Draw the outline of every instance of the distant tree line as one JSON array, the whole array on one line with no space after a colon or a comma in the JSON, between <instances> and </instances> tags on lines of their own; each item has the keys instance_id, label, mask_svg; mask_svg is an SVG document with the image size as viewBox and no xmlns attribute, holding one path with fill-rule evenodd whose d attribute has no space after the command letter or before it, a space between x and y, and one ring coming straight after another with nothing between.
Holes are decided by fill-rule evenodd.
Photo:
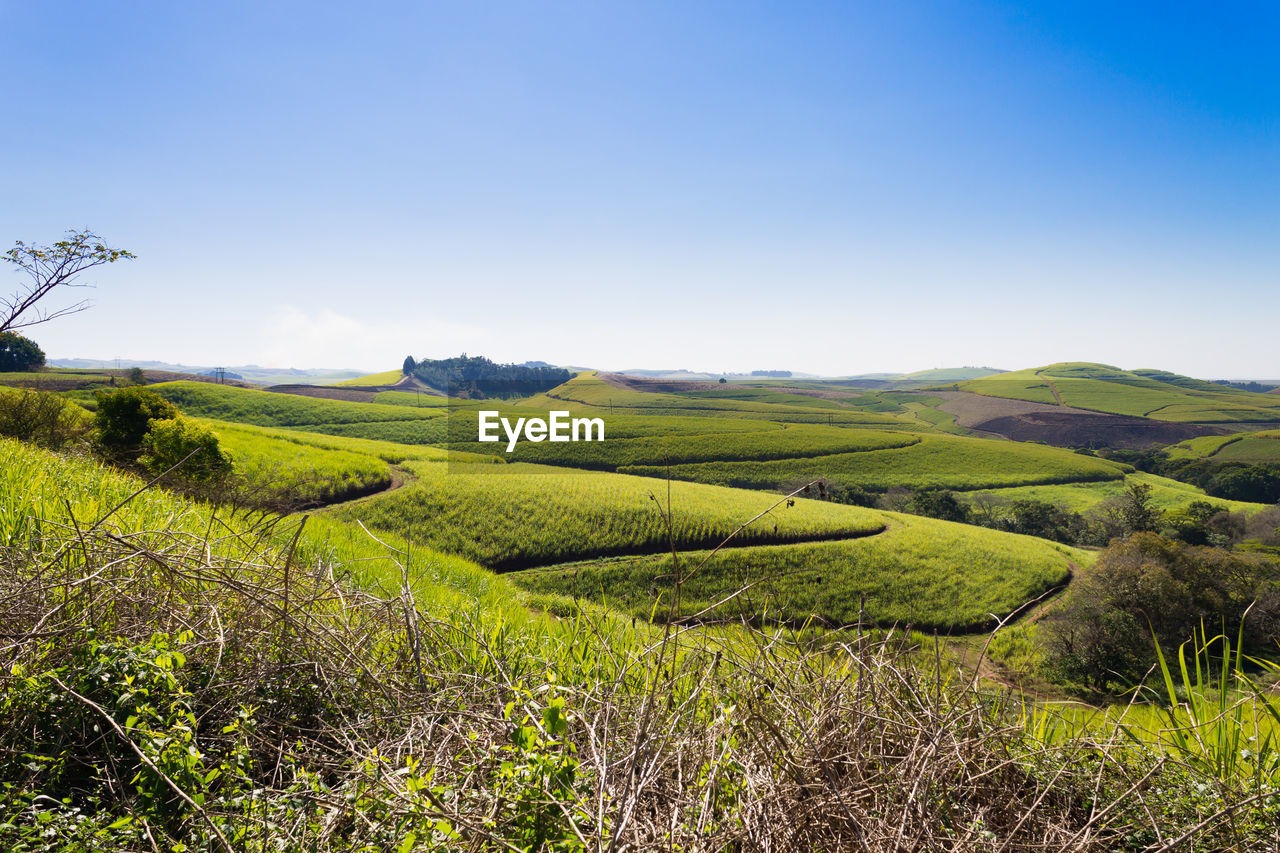
<instances>
[{"instance_id":1,"label":"distant tree line","mask_svg":"<svg viewBox=\"0 0 1280 853\"><path fill-rule=\"evenodd\" d=\"M1256 393L1266 393L1280 386L1252 381L1243 381L1213 380L1214 384L1226 386L1234 389Z\"/></svg>"},{"instance_id":2,"label":"distant tree line","mask_svg":"<svg viewBox=\"0 0 1280 853\"><path fill-rule=\"evenodd\" d=\"M793 375L791 371L787 370L753 370L750 374L754 377L779 378L789 378Z\"/></svg>"},{"instance_id":3,"label":"distant tree line","mask_svg":"<svg viewBox=\"0 0 1280 853\"><path fill-rule=\"evenodd\" d=\"M451 396L469 398L504 397L525 396L542 392L562 384L571 378L571 373L563 368L496 363L484 357L469 357L465 354L449 359L415 361L411 356L406 358L403 367L404 373L415 377L427 385Z\"/></svg>"}]
</instances>

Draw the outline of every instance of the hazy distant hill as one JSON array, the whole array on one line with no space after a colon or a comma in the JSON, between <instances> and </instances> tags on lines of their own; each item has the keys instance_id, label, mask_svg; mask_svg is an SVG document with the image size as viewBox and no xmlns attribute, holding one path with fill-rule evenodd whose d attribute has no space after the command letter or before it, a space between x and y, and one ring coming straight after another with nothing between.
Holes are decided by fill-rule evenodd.
<instances>
[{"instance_id":1,"label":"hazy distant hill","mask_svg":"<svg viewBox=\"0 0 1280 853\"><path fill-rule=\"evenodd\" d=\"M224 366L228 378L238 377L250 382L268 385L277 384L325 384L344 379L354 378L364 375L365 371L350 369L308 369L263 367L256 365ZM140 361L124 359L50 359L49 366L79 369L104 369L140 367L144 369L182 373L210 375L215 366L196 366L154 361Z\"/></svg>"}]
</instances>

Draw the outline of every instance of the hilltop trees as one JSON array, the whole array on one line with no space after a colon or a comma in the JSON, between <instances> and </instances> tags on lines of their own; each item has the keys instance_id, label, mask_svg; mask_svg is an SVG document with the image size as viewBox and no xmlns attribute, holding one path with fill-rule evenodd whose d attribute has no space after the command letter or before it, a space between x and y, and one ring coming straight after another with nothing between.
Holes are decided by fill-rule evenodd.
<instances>
[{"instance_id":1,"label":"hilltop trees","mask_svg":"<svg viewBox=\"0 0 1280 853\"><path fill-rule=\"evenodd\" d=\"M412 374L426 384L451 396L479 398L528 395L548 390L569 380L571 375L568 370L546 366L536 366L495 363L485 357L469 357L464 354L458 357L438 360L423 360L416 363Z\"/></svg>"},{"instance_id":2,"label":"hilltop trees","mask_svg":"<svg viewBox=\"0 0 1280 853\"><path fill-rule=\"evenodd\" d=\"M81 300L59 309L49 310L38 304L56 289L66 287L84 287L76 280L81 273L94 267L136 257L129 251L109 247L94 232L71 230L64 239L47 246L27 244L19 240L3 256L5 261L13 264L26 274L28 281L12 296L0 299L0 333L32 326L89 308L89 300Z\"/></svg>"},{"instance_id":3,"label":"hilltop trees","mask_svg":"<svg viewBox=\"0 0 1280 853\"><path fill-rule=\"evenodd\" d=\"M13 332L0 332L0 372L23 372L37 369L45 365L45 354L39 346L29 339Z\"/></svg>"}]
</instances>

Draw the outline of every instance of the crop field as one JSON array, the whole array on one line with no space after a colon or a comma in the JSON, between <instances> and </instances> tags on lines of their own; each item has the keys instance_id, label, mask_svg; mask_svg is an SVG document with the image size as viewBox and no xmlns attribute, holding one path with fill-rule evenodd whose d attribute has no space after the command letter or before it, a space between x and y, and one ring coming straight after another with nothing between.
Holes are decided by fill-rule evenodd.
<instances>
[{"instance_id":1,"label":"crop field","mask_svg":"<svg viewBox=\"0 0 1280 853\"><path fill-rule=\"evenodd\" d=\"M505 441L494 444L458 444L478 450L486 450L511 461L523 461L607 470L629 465L660 465L719 460L757 460L799 458L851 452L907 447L920 441L919 437L910 434L810 425L790 425L784 428L761 431L719 432L634 438L609 437L603 442L534 443L522 442L509 454Z\"/></svg>"},{"instance_id":2,"label":"crop field","mask_svg":"<svg viewBox=\"0 0 1280 853\"><path fill-rule=\"evenodd\" d=\"M1125 492L1127 483L1138 482L1152 486L1151 498L1156 506L1165 510L1177 510L1197 500L1206 501L1230 511L1243 511L1251 514L1266 507L1262 504L1208 497L1202 490L1190 484L1144 472L1131 472L1124 479L1101 482L1026 486L975 491L965 495L971 500L989 497L1002 502L1026 499L1058 504L1077 512L1085 512L1110 499L1120 498Z\"/></svg>"},{"instance_id":3,"label":"crop field","mask_svg":"<svg viewBox=\"0 0 1280 853\"><path fill-rule=\"evenodd\" d=\"M338 387L373 387L393 385L405 377L401 370L392 370L335 382L331 384Z\"/></svg>"},{"instance_id":4,"label":"crop field","mask_svg":"<svg viewBox=\"0 0 1280 853\"><path fill-rule=\"evenodd\" d=\"M821 423L837 425L901 426L902 422L888 415L829 406L829 401L798 395L799 402L787 405L761 401L700 397L683 394L639 391L613 386L600 379L593 373L582 373L549 392L525 400L526 405L547 409L573 408L573 404L598 412L605 411L633 414L664 415L689 415L706 414L721 417L742 417L793 423Z\"/></svg>"},{"instance_id":5,"label":"crop field","mask_svg":"<svg viewBox=\"0 0 1280 853\"><path fill-rule=\"evenodd\" d=\"M404 406L416 408L438 408L456 405L460 402L438 394L412 391L379 391L374 395L373 402L382 404Z\"/></svg>"},{"instance_id":6,"label":"crop field","mask_svg":"<svg viewBox=\"0 0 1280 853\"><path fill-rule=\"evenodd\" d=\"M1236 440L1225 443L1212 455L1213 459L1225 462L1243 462L1256 464L1280 462L1280 431L1273 430L1255 433L1239 435Z\"/></svg>"},{"instance_id":7,"label":"crop field","mask_svg":"<svg viewBox=\"0 0 1280 853\"><path fill-rule=\"evenodd\" d=\"M422 420L441 417L441 410L416 411L405 407L343 401L239 388L217 384L180 381L149 386L152 391L166 398L186 414L215 419L264 426L292 427L297 426L316 427L343 424Z\"/></svg>"},{"instance_id":8,"label":"crop field","mask_svg":"<svg viewBox=\"0 0 1280 853\"><path fill-rule=\"evenodd\" d=\"M1105 365L1086 363L1063 363L1040 368L1011 372L961 383L958 388L974 393L1049 403L1060 402L1064 405L1088 410L1178 422L1219 423L1280 421L1280 406L1265 395L1239 391L1160 371L1125 371Z\"/></svg>"},{"instance_id":9,"label":"crop field","mask_svg":"<svg viewBox=\"0 0 1280 853\"><path fill-rule=\"evenodd\" d=\"M385 489L392 483L389 463L379 456L295 440L266 432L263 428L236 425L215 421L204 421L218 436L220 446L231 456L236 471L247 482L262 490L263 496L268 498L290 496L307 504L323 504Z\"/></svg>"},{"instance_id":10,"label":"crop field","mask_svg":"<svg viewBox=\"0 0 1280 853\"><path fill-rule=\"evenodd\" d=\"M668 529L664 518L669 484L673 519L671 533L680 548L714 547L745 521L777 504L779 496L698 484L663 481L603 472L569 470L525 464L493 466L406 461L417 480L402 488L328 511L335 519L354 521L396 533L434 549L463 556L494 569L512 569L596 556L645 553L669 547ZM879 531L886 521L881 513L860 508L797 498L790 507L784 503L739 535L742 544L865 536Z\"/></svg>"},{"instance_id":11,"label":"crop field","mask_svg":"<svg viewBox=\"0 0 1280 853\"><path fill-rule=\"evenodd\" d=\"M1114 463L1048 446L922 433L918 442L903 448L774 461L713 462L672 465L669 474L678 479L760 489L773 489L792 482L823 478L840 484L876 489L899 487L973 489L1036 484L1115 480L1122 478L1125 469ZM631 466L620 470L644 476L662 476L667 469L654 466Z\"/></svg>"},{"instance_id":12,"label":"crop field","mask_svg":"<svg viewBox=\"0 0 1280 853\"><path fill-rule=\"evenodd\" d=\"M1241 433L1225 436L1211 436L1193 439L1165 448L1171 459L1180 460L1208 458L1220 462L1241 462L1253 464L1270 463L1280 463L1280 430L1268 430L1251 433Z\"/></svg>"},{"instance_id":13,"label":"crop field","mask_svg":"<svg viewBox=\"0 0 1280 853\"><path fill-rule=\"evenodd\" d=\"M683 582L679 615L703 620L758 621L762 613L766 619L798 624L813 616L830 625L857 624L860 604L865 606L864 619L883 625L896 624L941 630L963 630L989 623L991 614L1004 615L1066 580L1073 564L1088 565L1093 557L1089 553L1037 539L895 513L880 513L889 523L884 533L856 540L725 549L711 556L707 551L679 554ZM671 554L575 563L516 573L510 577L528 590L591 598L641 617L673 615L674 581Z\"/></svg>"}]
</instances>

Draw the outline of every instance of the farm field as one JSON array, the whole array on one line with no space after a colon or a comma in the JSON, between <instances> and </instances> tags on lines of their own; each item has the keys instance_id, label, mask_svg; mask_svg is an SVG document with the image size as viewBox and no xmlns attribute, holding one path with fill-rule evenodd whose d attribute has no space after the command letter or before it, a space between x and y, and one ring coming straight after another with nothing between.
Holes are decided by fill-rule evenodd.
<instances>
[{"instance_id":1,"label":"farm field","mask_svg":"<svg viewBox=\"0 0 1280 853\"><path fill-rule=\"evenodd\" d=\"M171 402L184 412L191 415L263 426L290 427L323 427L342 424L359 424L376 422L424 420L440 417L442 413L437 410L417 411L403 407L316 398L204 383L186 382L173 382L153 385L150 389Z\"/></svg>"},{"instance_id":2,"label":"farm field","mask_svg":"<svg viewBox=\"0 0 1280 853\"><path fill-rule=\"evenodd\" d=\"M596 556L643 553L670 548L665 514L668 484L664 481L603 472L569 470L528 464L492 465L409 461L404 463L417 479L401 489L328 510L326 514L343 521L360 521L376 529L394 532L438 550L454 553L494 569L506 570ZM670 486L672 513L671 533L678 548L714 547L745 521L777 504L780 496L674 481ZM871 510L800 498L779 507L740 534L736 544L858 537L879 532L886 523L882 514Z\"/></svg>"},{"instance_id":3,"label":"farm field","mask_svg":"<svg viewBox=\"0 0 1280 853\"><path fill-rule=\"evenodd\" d=\"M990 498L1000 502L1029 499L1062 505L1073 511L1084 512L1097 506L1105 501L1120 498L1125 492L1127 484L1137 482L1152 486L1151 498L1155 506L1165 510L1176 510L1198 500L1207 501L1232 512L1241 511L1253 513L1266 507L1262 504L1208 497L1202 490L1193 485L1157 475L1141 472L1131 472L1122 480L1091 483L1076 483L1053 485L1036 485L974 491L965 494L965 499L972 501Z\"/></svg>"},{"instance_id":4,"label":"farm field","mask_svg":"<svg viewBox=\"0 0 1280 853\"><path fill-rule=\"evenodd\" d=\"M1191 422L1211 424L1228 423L1271 422L1280 420L1280 406L1267 395L1240 391L1160 371L1127 371L1101 364L1071 362L1000 374L956 384L958 390L993 396L1064 405L1088 410L1177 422Z\"/></svg>"},{"instance_id":5,"label":"farm field","mask_svg":"<svg viewBox=\"0 0 1280 853\"><path fill-rule=\"evenodd\" d=\"M515 573L512 580L529 590L590 598L641 617L696 616L699 620L757 621L761 618L800 625L813 615L830 625L856 625L861 603L868 623L909 625L934 630L974 630L989 623L991 614L1002 616L1066 580L1073 565L1088 565L1093 559L1090 553L1036 539L925 518L885 512L888 527L883 533L858 540L724 549L715 555L696 551L678 556L684 576L679 613L673 614L674 576L670 554L581 562Z\"/></svg>"},{"instance_id":6,"label":"farm field","mask_svg":"<svg viewBox=\"0 0 1280 853\"><path fill-rule=\"evenodd\" d=\"M772 461L711 462L670 466L671 477L747 488L774 489L791 482L824 479L845 485L881 490L895 487L973 489L1020 485L1120 480L1126 469L1114 463L1052 447L936 434L921 434L919 442L901 448ZM644 476L661 476L667 469L654 466L630 466L619 470Z\"/></svg>"},{"instance_id":7,"label":"farm field","mask_svg":"<svg viewBox=\"0 0 1280 853\"><path fill-rule=\"evenodd\" d=\"M801 395L785 395L794 402L784 404L748 399L691 396L686 394L642 391L610 384L593 371L579 374L566 383L546 393L530 397L523 404L545 410L567 408L573 411L609 412L631 414L664 415L682 415L713 414L718 417L741 417L792 423L816 423L832 425L903 426L902 422L892 416L831 406L829 401Z\"/></svg>"},{"instance_id":8,"label":"farm field","mask_svg":"<svg viewBox=\"0 0 1280 853\"><path fill-rule=\"evenodd\" d=\"M908 447L920 441L918 436L906 433L848 429L815 425L788 425L784 428L729 432L681 433L649 437L608 437L604 442L552 443L520 443L512 453L506 453L506 443L478 445L505 459L608 470L630 465L672 464L718 460L755 460L801 458L841 453Z\"/></svg>"},{"instance_id":9,"label":"farm field","mask_svg":"<svg viewBox=\"0 0 1280 853\"><path fill-rule=\"evenodd\" d=\"M1177 460L1206 458L1221 462L1243 462L1252 464L1271 463L1280 463L1280 430L1269 430L1257 432L1193 439L1167 448L1170 458Z\"/></svg>"}]
</instances>

